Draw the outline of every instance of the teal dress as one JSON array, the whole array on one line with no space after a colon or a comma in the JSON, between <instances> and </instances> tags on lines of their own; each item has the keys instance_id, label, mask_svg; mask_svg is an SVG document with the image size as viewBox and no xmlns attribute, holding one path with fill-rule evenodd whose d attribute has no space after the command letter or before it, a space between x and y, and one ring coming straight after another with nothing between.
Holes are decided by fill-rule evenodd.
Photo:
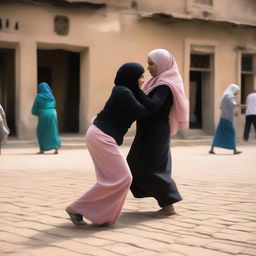
<instances>
[{"instance_id":1,"label":"teal dress","mask_svg":"<svg viewBox=\"0 0 256 256\"><path fill-rule=\"evenodd\" d=\"M56 149L60 148L61 144L58 129L57 115L55 107L56 105L55 99L51 93L50 88L47 83L40 83L38 90L39 92L35 99L32 109L32 114L38 116L37 135L38 140L41 151L47 151L52 149ZM44 92L47 91L47 93Z\"/></svg>"}]
</instances>

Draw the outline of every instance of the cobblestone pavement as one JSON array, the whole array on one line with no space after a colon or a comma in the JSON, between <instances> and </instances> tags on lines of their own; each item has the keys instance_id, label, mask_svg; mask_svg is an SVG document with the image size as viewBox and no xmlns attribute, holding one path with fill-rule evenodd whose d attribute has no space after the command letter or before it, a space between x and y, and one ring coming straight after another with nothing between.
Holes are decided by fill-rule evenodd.
<instances>
[{"instance_id":1,"label":"cobblestone pavement","mask_svg":"<svg viewBox=\"0 0 256 256\"><path fill-rule=\"evenodd\" d=\"M184 200L175 205L178 215L166 218L151 218L151 212L159 209L154 199L134 199L129 192L122 214L117 224L113 227L96 227L89 225L83 228L77 228L73 226L64 210L67 205L77 198L95 182L94 169L86 147L63 147L59 155L48 153L44 155L34 155L37 150L36 145L18 146L14 144L2 149L0 160L1 199L0 208L0 255L23 256L79 256L83 255L96 256L110 256L125 255L148 256L160 255L169 256L227 256L231 255L248 256L256 256L256 188L255 184L256 176L256 144L239 146L243 153L239 155L233 155L227 150L216 149L217 155L208 155L209 146L200 145L196 146L178 146L172 148L173 164L173 176L179 188ZM128 147L122 146L122 152L127 155Z\"/></svg>"}]
</instances>

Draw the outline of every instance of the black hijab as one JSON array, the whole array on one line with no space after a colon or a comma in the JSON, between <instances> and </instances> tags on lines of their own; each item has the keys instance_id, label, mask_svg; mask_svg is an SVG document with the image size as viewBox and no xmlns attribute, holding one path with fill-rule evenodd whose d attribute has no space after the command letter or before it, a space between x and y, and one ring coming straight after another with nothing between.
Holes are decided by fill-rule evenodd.
<instances>
[{"instance_id":1,"label":"black hijab","mask_svg":"<svg viewBox=\"0 0 256 256\"><path fill-rule=\"evenodd\" d=\"M122 65L117 72L114 82L116 86L125 86L131 90L132 92L136 94L138 92L139 88L138 84L138 80L144 72L144 69L142 65L138 63L133 62L129 62Z\"/></svg>"}]
</instances>

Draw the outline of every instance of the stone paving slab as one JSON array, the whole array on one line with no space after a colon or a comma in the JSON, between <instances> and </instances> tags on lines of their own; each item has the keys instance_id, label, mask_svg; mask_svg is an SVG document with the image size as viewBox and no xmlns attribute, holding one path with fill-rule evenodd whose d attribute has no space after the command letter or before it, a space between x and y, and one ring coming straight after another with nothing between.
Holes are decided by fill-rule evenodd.
<instances>
[{"instance_id":1,"label":"stone paving slab","mask_svg":"<svg viewBox=\"0 0 256 256\"><path fill-rule=\"evenodd\" d=\"M177 215L166 218L152 218L152 212L159 209L153 198L139 199L134 199L129 191L122 214L116 226L99 228L91 225L82 228L78 228L73 226L64 210L66 206L79 197L95 183L95 175L93 165L86 147L64 146L59 155L55 155L51 152L44 155L36 155L37 150L36 145L31 144L15 147L15 142L3 148L0 157L0 178L1 182L0 197L0 255L23 256L77 256L81 255L96 256L126 256L130 255L143 256L153 256L157 255L172 256L256 256L256 188L255 184L256 176L256 166L254 162L256 155L256 144L243 144L238 148L244 152L239 155L232 155L231 151L216 149L217 155L208 155L209 146L202 145L177 146L172 148L173 166L173 176L183 197L183 201L176 204ZM125 156L129 149L128 145L120 147Z\"/></svg>"}]
</instances>

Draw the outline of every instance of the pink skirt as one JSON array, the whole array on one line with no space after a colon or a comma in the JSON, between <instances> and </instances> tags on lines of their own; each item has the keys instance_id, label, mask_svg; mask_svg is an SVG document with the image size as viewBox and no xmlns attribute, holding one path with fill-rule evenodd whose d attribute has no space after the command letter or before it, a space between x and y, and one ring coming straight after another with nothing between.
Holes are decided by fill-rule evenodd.
<instances>
[{"instance_id":1,"label":"pink skirt","mask_svg":"<svg viewBox=\"0 0 256 256\"><path fill-rule=\"evenodd\" d=\"M132 178L131 173L125 158L122 154L118 146L113 138L103 132L94 125L91 125L87 132L85 140L94 164L95 168L97 181L95 185L80 198L69 206L73 211L82 215L95 224L103 224L105 223L114 224L120 215L126 196L131 184Z\"/></svg>"}]
</instances>

